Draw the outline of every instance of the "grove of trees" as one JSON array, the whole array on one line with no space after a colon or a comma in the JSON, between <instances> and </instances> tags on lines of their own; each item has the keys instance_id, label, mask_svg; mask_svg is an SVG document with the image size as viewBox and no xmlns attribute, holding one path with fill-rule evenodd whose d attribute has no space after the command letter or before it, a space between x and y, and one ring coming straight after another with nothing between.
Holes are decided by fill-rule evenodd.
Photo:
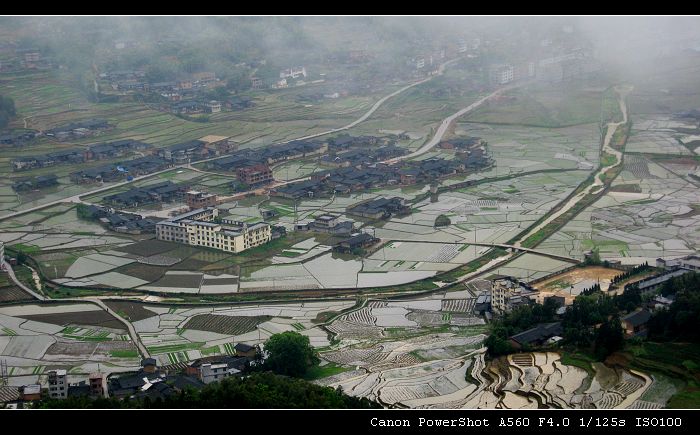
<instances>
[{"instance_id":1,"label":"grove of trees","mask_svg":"<svg viewBox=\"0 0 700 435\"><path fill-rule=\"evenodd\" d=\"M10 120L16 116L16 112L14 100L12 98L0 95L0 128L5 128L9 124Z\"/></svg>"}]
</instances>

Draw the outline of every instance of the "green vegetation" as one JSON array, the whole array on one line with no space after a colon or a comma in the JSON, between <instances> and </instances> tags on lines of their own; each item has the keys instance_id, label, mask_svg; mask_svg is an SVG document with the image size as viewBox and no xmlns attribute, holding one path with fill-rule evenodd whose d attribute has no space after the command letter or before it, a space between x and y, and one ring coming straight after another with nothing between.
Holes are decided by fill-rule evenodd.
<instances>
[{"instance_id":1,"label":"green vegetation","mask_svg":"<svg viewBox=\"0 0 700 435\"><path fill-rule=\"evenodd\" d=\"M607 167L615 165L617 162L617 157L614 155L606 152L602 152L600 158L600 162L603 167Z\"/></svg>"},{"instance_id":2,"label":"green vegetation","mask_svg":"<svg viewBox=\"0 0 700 435\"><path fill-rule=\"evenodd\" d=\"M509 341L509 337L513 335L526 330L540 323L552 322L555 318L555 314L558 307L556 303L552 299L548 299L544 304L529 305L521 306L493 321L490 326L490 333L484 344L487 346L489 355L494 356L505 355L511 353L515 350Z\"/></svg>"},{"instance_id":3,"label":"green vegetation","mask_svg":"<svg viewBox=\"0 0 700 435\"><path fill-rule=\"evenodd\" d=\"M0 95L0 129L5 128L9 124L10 120L16 116L15 102L12 98Z\"/></svg>"},{"instance_id":4,"label":"green vegetation","mask_svg":"<svg viewBox=\"0 0 700 435\"><path fill-rule=\"evenodd\" d=\"M359 408L381 408L381 406L365 398L360 399L348 396L337 390L312 384L304 380L291 378L270 373L254 373L244 378L232 377L226 378L219 382L212 383L200 390L189 389L164 400L157 399L153 401L148 398L136 400L121 400L113 398L93 400L87 397L70 397L64 400L48 399L38 403L37 408L193 408L224 408L229 409L242 408L246 409L253 408L323 408L336 409Z\"/></svg>"},{"instance_id":5,"label":"green vegetation","mask_svg":"<svg viewBox=\"0 0 700 435\"><path fill-rule=\"evenodd\" d=\"M139 356L138 352L135 350L114 350L110 351L110 356L117 358L138 358Z\"/></svg>"},{"instance_id":6,"label":"green vegetation","mask_svg":"<svg viewBox=\"0 0 700 435\"><path fill-rule=\"evenodd\" d=\"M156 354L165 353L169 353L181 351L200 349L205 343L186 343L184 344L176 344L168 345L152 346L148 347L149 352Z\"/></svg>"},{"instance_id":7,"label":"green vegetation","mask_svg":"<svg viewBox=\"0 0 700 435\"><path fill-rule=\"evenodd\" d=\"M303 379L310 381L327 377L331 376L347 371L353 370L353 367L342 367L332 363L330 363L323 366L316 365L309 367Z\"/></svg>"},{"instance_id":8,"label":"green vegetation","mask_svg":"<svg viewBox=\"0 0 700 435\"><path fill-rule=\"evenodd\" d=\"M669 280L661 287L661 293L666 296L674 294L675 300L668 310L663 310L656 313L649 322L649 337L661 341L686 341L694 343L700 343L700 273L689 273Z\"/></svg>"},{"instance_id":9,"label":"green vegetation","mask_svg":"<svg viewBox=\"0 0 700 435\"><path fill-rule=\"evenodd\" d=\"M450 225L451 225L451 221L447 215L441 214L435 220L434 226L437 228L438 227L446 227Z\"/></svg>"},{"instance_id":10,"label":"green vegetation","mask_svg":"<svg viewBox=\"0 0 700 435\"><path fill-rule=\"evenodd\" d=\"M309 338L296 332L289 331L273 335L265 342L265 349L268 354L267 358L262 365L263 369L272 371L278 374L296 377L302 377L306 376L309 369L318 364L319 360L315 350L310 344Z\"/></svg>"}]
</instances>

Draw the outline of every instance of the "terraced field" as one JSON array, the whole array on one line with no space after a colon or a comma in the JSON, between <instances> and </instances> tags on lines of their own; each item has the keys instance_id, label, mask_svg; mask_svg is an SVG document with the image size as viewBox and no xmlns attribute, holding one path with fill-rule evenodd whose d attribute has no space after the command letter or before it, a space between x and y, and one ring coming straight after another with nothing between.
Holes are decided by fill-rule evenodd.
<instances>
[{"instance_id":1,"label":"terraced field","mask_svg":"<svg viewBox=\"0 0 700 435\"><path fill-rule=\"evenodd\" d=\"M254 330L259 324L271 319L271 316L228 316L209 314L202 314L191 317L184 325L184 328L230 335L240 335Z\"/></svg>"},{"instance_id":2,"label":"terraced field","mask_svg":"<svg viewBox=\"0 0 700 435\"><path fill-rule=\"evenodd\" d=\"M649 409L662 407L663 403L646 401L639 399L654 381L647 376L635 371L601 369L591 377L582 369L561 363L557 353L535 353L515 354L484 363L483 349L478 349L461 358L439 359L424 361L409 354L405 357L395 355L396 350L387 354L383 361L376 361L376 356L384 356L380 345L373 348L323 354L340 363L356 365L365 369L364 374L357 370L350 376L317 381L322 384L334 387L340 386L347 394L371 398L391 407L430 408L495 408L499 409L532 408L595 408L599 409L618 408ZM424 340L423 345L430 343L434 348L445 345L439 340Z\"/></svg>"}]
</instances>

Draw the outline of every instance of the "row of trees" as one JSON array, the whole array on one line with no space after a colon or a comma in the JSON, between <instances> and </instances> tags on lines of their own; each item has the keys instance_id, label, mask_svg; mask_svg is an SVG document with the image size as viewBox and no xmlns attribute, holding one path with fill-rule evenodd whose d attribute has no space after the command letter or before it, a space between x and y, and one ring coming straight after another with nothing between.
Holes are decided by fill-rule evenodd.
<instances>
[{"instance_id":1,"label":"row of trees","mask_svg":"<svg viewBox=\"0 0 700 435\"><path fill-rule=\"evenodd\" d=\"M10 120L16 116L16 112L14 100L12 98L0 95L0 128L5 128L9 124Z\"/></svg>"},{"instance_id":2,"label":"row of trees","mask_svg":"<svg viewBox=\"0 0 700 435\"><path fill-rule=\"evenodd\" d=\"M651 268L647 262L643 263L643 264L636 266L630 270L616 276L612 280L612 284L616 284L625 280L633 276L649 271Z\"/></svg>"}]
</instances>

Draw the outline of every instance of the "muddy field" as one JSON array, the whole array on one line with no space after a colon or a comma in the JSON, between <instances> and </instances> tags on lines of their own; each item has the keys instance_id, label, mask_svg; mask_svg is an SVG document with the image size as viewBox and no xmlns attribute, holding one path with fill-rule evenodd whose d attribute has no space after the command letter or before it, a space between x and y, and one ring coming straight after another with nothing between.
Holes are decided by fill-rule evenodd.
<instances>
[{"instance_id":1,"label":"muddy field","mask_svg":"<svg viewBox=\"0 0 700 435\"><path fill-rule=\"evenodd\" d=\"M18 287L13 286L0 287L0 302L8 302L26 300L30 300L33 298Z\"/></svg>"},{"instance_id":2,"label":"muddy field","mask_svg":"<svg viewBox=\"0 0 700 435\"><path fill-rule=\"evenodd\" d=\"M551 277L534 285L536 289L540 290L542 296L554 295L567 297L567 302L586 288L589 288L596 284L600 284L602 290L606 291L610 285L611 281L615 276L620 275L623 271L596 266L591 267L575 268L571 270Z\"/></svg>"},{"instance_id":3,"label":"muddy field","mask_svg":"<svg viewBox=\"0 0 700 435\"><path fill-rule=\"evenodd\" d=\"M72 312L62 313L39 314L27 315L16 316L29 320L63 326L74 324L81 325L95 326L113 329L123 330L124 325L118 320L105 311L99 310L93 311Z\"/></svg>"},{"instance_id":4,"label":"muddy field","mask_svg":"<svg viewBox=\"0 0 700 435\"><path fill-rule=\"evenodd\" d=\"M81 357L85 355L93 355L100 354L106 356L115 351L137 351L132 342L124 341L94 342L64 341L60 341L51 345L46 352L47 356L59 356Z\"/></svg>"},{"instance_id":5,"label":"muddy field","mask_svg":"<svg viewBox=\"0 0 700 435\"><path fill-rule=\"evenodd\" d=\"M147 240L117 248L115 250L139 256L146 257L165 253L176 249L178 246L174 243L157 240Z\"/></svg>"},{"instance_id":6,"label":"muddy field","mask_svg":"<svg viewBox=\"0 0 700 435\"><path fill-rule=\"evenodd\" d=\"M138 321L159 315L156 312L149 310L142 304L125 301L105 301L106 305L111 309L121 315L122 313L126 315L130 321Z\"/></svg>"}]
</instances>

